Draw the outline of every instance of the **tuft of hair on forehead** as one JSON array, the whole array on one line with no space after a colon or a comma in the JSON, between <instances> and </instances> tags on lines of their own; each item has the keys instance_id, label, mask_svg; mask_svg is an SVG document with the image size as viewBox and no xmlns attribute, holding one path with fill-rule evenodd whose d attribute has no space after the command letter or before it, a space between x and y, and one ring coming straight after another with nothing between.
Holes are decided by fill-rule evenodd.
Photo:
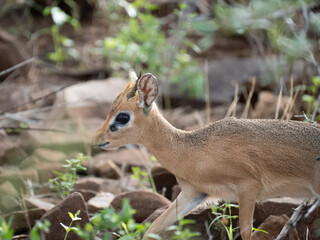
<instances>
[{"instance_id":1,"label":"tuft of hair on forehead","mask_svg":"<svg viewBox=\"0 0 320 240\"><path fill-rule=\"evenodd\" d=\"M141 79L142 71L140 71L139 75L136 81L134 86L130 92L127 96L127 100L129 100L129 99L134 97L136 93L138 85L139 80Z\"/></svg>"}]
</instances>

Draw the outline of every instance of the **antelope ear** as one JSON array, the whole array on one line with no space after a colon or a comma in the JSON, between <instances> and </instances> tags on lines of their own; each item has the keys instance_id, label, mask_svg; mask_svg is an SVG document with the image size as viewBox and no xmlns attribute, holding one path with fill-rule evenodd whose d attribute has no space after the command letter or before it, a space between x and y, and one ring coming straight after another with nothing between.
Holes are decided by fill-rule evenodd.
<instances>
[{"instance_id":1,"label":"antelope ear","mask_svg":"<svg viewBox=\"0 0 320 240\"><path fill-rule=\"evenodd\" d=\"M138 83L137 89L139 94L140 99L139 103L139 107L144 109L148 109L157 97L159 93L158 84L157 78L150 73L145 73L140 79Z\"/></svg>"},{"instance_id":2,"label":"antelope ear","mask_svg":"<svg viewBox=\"0 0 320 240\"><path fill-rule=\"evenodd\" d=\"M134 70L132 69L130 69L129 72L130 81L135 82L138 78Z\"/></svg>"}]
</instances>

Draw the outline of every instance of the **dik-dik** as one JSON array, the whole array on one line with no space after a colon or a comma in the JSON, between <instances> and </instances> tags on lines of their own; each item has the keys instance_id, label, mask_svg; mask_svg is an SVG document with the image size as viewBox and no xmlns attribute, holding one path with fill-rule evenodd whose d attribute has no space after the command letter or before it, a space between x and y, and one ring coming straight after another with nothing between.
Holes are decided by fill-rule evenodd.
<instances>
[{"instance_id":1,"label":"dik-dik","mask_svg":"<svg viewBox=\"0 0 320 240\"><path fill-rule=\"evenodd\" d=\"M182 192L166 211L149 227L144 239L148 239L147 233L162 234L169 225L174 223L178 216L186 214L209 196L239 203L239 216L241 236L243 240L251 240L253 212L256 200L282 196L305 197L320 196L320 125L293 121L265 120L254 120L229 118L218 121L200 129L191 131L184 131L175 128L161 115L155 103L159 91L156 77L148 72L138 79L135 73L131 70L130 75L131 80L126 87L115 99L105 122L97 132L93 140L93 144L103 149L116 148L126 144L142 144L152 153L165 168L175 175L178 182L182 188Z\"/></svg>"}]
</instances>

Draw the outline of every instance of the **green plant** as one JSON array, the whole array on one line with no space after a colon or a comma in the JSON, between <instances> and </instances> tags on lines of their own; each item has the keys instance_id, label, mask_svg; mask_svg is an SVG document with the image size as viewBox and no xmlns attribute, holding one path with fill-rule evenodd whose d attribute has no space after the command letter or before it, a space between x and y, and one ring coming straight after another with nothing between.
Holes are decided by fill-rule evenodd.
<instances>
[{"instance_id":1,"label":"green plant","mask_svg":"<svg viewBox=\"0 0 320 240\"><path fill-rule=\"evenodd\" d=\"M3 217L0 222L1 222L0 229L0 239L6 240L10 240L12 237L14 233L14 231L15 230L11 229L12 222L12 218L7 222Z\"/></svg>"},{"instance_id":2,"label":"green plant","mask_svg":"<svg viewBox=\"0 0 320 240\"><path fill-rule=\"evenodd\" d=\"M193 232L188 228L186 228L186 225L194 224L195 222L195 220L189 219L184 219L181 217L179 217L178 221L178 225L173 225L167 228L168 231L174 231L174 236L170 237L170 240L176 240L180 239L181 240L186 240L196 236L200 236L200 233L198 232Z\"/></svg>"},{"instance_id":3,"label":"green plant","mask_svg":"<svg viewBox=\"0 0 320 240\"><path fill-rule=\"evenodd\" d=\"M77 229L76 227L72 227L73 222L78 221L79 221L82 219L77 216L80 214L80 210L78 210L74 215L70 212L68 212L69 215L71 219L71 221L69 225L70 226L67 226L62 223L59 224L65 229L66 233L64 239L65 240L66 240L69 232L72 231L76 231Z\"/></svg>"},{"instance_id":4,"label":"green plant","mask_svg":"<svg viewBox=\"0 0 320 240\"><path fill-rule=\"evenodd\" d=\"M49 233L51 223L47 219L43 221L45 222L37 221L36 222L33 228L31 229L30 234L30 239L33 240L38 240L45 239L44 233Z\"/></svg>"},{"instance_id":5,"label":"green plant","mask_svg":"<svg viewBox=\"0 0 320 240\"><path fill-rule=\"evenodd\" d=\"M50 28L48 32L52 37L53 41L54 48L54 52L50 52L47 57L52 61L56 63L60 63L72 58L73 59L79 59L79 54L76 49L73 48L74 43L71 39L61 34L61 28L64 24L68 23L76 30L80 28L80 22L75 18L66 14L64 11L57 6L52 6L50 7L46 7L43 11L44 16L51 16L53 20L54 24Z\"/></svg>"},{"instance_id":6,"label":"green plant","mask_svg":"<svg viewBox=\"0 0 320 240\"><path fill-rule=\"evenodd\" d=\"M232 240L233 238L234 231L240 227L233 227L233 220L238 219L238 215L232 215L231 210L233 208L239 208L239 206L228 202L227 202L221 205L214 205L211 207L212 211L212 214L216 215L215 216L215 217L212 221L209 226L209 229L214 225L216 229L220 230L222 234L226 233L229 240Z\"/></svg>"},{"instance_id":7,"label":"green plant","mask_svg":"<svg viewBox=\"0 0 320 240\"><path fill-rule=\"evenodd\" d=\"M320 107L318 101L319 96L320 82L320 76L314 76L312 79L312 85L310 86L303 86L304 90L308 91L302 97L303 103L304 101L307 105L306 111L307 115L314 114L313 119L315 122L320 121L320 114L319 116L320 111Z\"/></svg>"},{"instance_id":8,"label":"green plant","mask_svg":"<svg viewBox=\"0 0 320 240\"><path fill-rule=\"evenodd\" d=\"M209 230L214 225L216 229L221 231L221 235L223 235L226 233L229 240L233 240L234 232L240 227L233 227L233 221L239 218L238 215L232 215L232 211L231 213L232 208L238 208L240 207L236 204L231 204L230 202L226 202L221 205L213 205L211 206L212 214L216 216L215 217L211 222L209 226ZM254 228L251 229L254 231L260 231L265 233L267 234L269 233L265 231L260 229ZM223 238L223 236L220 237Z\"/></svg>"},{"instance_id":9,"label":"green plant","mask_svg":"<svg viewBox=\"0 0 320 240\"><path fill-rule=\"evenodd\" d=\"M152 175L150 171L145 171L143 170L139 167L133 167L131 168L133 173L131 176L131 178L136 180L138 181L138 185L142 188L144 189L148 188L145 186L150 183L152 188L154 192L158 192L157 191Z\"/></svg>"},{"instance_id":10,"label":"green plant","mask_svg":"<svg viewBox=\"0 0 320 240\"><path fill-rule=\"evenodd\" d=\"M83 160L88 158L83 155L84 154L79 154L77 158L75 159L66 160L67 164L63 165L64 169L65 167L67 172L63 173L55 171L55 173L57 177L49 180L49 188L57 192L61 198L65 198L74 188L74 186L78 178L77 172L80 171L84 171L87 169L81 165Z\"/></svg>"},{"instance_id":11,"label":"green plant","mask_svg":"<svg viewBox=\"0 0 320 240\"><path fill-rule=\"evenodd\" d=\"M132 217L135 211L130 205L128 199L124 199L122 203L122 209L118 214L111 208L106 208L92 217L91 223L87 223L83 230L78 226L75 232L83 239L88 240L95 239L99 236L102 236L104 240L113 239L111 235L116 235L120 239L125 240L129 240L142 239L143 234L149 226L149 223L143 224L136 223Z\"/></svg>"},{"instance_id":12,"label":"green plant","mask_svg":"<svg viewBox=\"0 0 320 240\"><path fill-rule=\"evenodd\" d=\"M177 43L173 44L169 42L161 28L161 23L159 19L151 14L151 10L158 7L153 4L148 4L148 2L143 0L136 0L131 3L124 1L119 1L119 5L127 11L129 19L124 19L124 23L117 32L114 37L106 37L95 50L96 53L104 55L109 61L111 68L117 71L121 69L129 70L131 68L143 68L143 71L152 72L166 83L173 82L182 86L181 91L186 92L192 96L203 97L203 75L199 68L198 62L190 57L186 50L187 45L191 43L186 41L180 36L175 37ZM179 31L170 31L173 34Z\"/></svg>"},{"instance_id":13,"label":"green plant","mask_svg":"<svg viewBox=\"0 0 320 240\"><path fill-rule=\"evenodd\" d=\"M193 28L202 34L204 38L200 41L200 45L204 48L214 45L214 37L217 32L229 35L242 35L246 37L264 62L270 75L268 80L278 81L290 78L292 74L293 64L298 60L302 60L316 68L319 74L320 68L313 53L315 46L315 42L312 34L317 35L320 31L320 14L312 12L312 8L319 3L315 0L288 0L290 1L276 0L265 1L261 0L249 0L232 4L228 4L224 1L219 1L213 5L213 17L205 19L197 20L193 21ZM270 59L271 53L277 56Z\"/></svg>"}]
</instances>

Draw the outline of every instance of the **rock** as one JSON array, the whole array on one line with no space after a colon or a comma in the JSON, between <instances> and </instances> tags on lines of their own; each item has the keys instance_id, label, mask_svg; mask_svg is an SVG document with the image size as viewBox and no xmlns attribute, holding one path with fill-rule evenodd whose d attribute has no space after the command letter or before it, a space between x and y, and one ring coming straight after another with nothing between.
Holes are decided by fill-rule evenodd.
<instances>
[{"instance_id":1,"label":"rock","mask_svg":"<svg viewBox=\"0 0 320 240\"><path fill-rule=\"evenodd\" d=\"M178 184L177 184L173 186L171 192L172 190L171 201L173 201L177 198L180 193L182 189L181 188Z\"/></svg>"},{"instance_id":2,"label":"rock","mask_svg":"<svg viewBox=\"0 0 320 240\"><path fill-rule=\"evenodd\" d=\"M278 101L278 96L276 96L272 93L267 91L261 91L258 96L258 101L253 109L251 114L252 118L270 119L274 119L277 107ZM289 101L289 98L285 96L282 96L280 104L279 113L279 118L282 116L285 109ZM290 120L292 116L292 112L289 116Z\"/></svg>"},{"instance_id":3,"label":"rock","mask_svg":"<svg viewBox=\"0 0 320 240\"><path fill-rule=\"evenodd\" d=\"M177 184L177 181L174 175L167 170L161 166L155 166L151 169L151 173L158 193L165 193L165 197L166 197L171 200L172 198L172 190L173 186Z\"/></svg>"},{"instance_id":4,"label":"rock","mask_svg":"<svg viewBox=\"0 0 320 240\"><path fill-rule=\"evenodd\" d=\"M91 140L93 136L96 131L102 124L104 120L97 118L92 119L83 119L81 122L73 120L60 120L54 123L49 122L44 124L41 128L50 128L59 129L65 132L50 132L28 131L24 131L21 135L21 141L25 150L31 151L36 148L42 148L58 150L66 153L83 152L87 152L89 146L91 148Z\"/></svg>"},{"instance_id":5,"label":"rock","mask_svg":"<svg viewBox=\"0 0 320 240\"><path fill-rule=\"evenodd\" d=\"M116 211L120 211L122 206L122 201L125 197L126 198L128 199L132 207L132 208L136 210L136 212L133 216L136 222L140 223L144 221L148 216L156 210L160 208L168 205L171 204L171 201L161 195L157 193L147 191L139 190L141 191L137 191L127 192L117 195L111 203L111 205Z\"/></svg>"},{"instance_id":6,"label":"rock","mask_svg":"<svg viewBox=\"0 0 320 240\"><path fill-rule=\"evenodd\" d=\"M73 194L73 192L77 192L81 193L85 201L87 202L93 197L97 195L97 192L92 190L86 189L77 189L76 191L72 191Z\"/></svg>"},{"instance_id":7,"label":"rock","mask_svg":"<svg viewBox=\"0 0 320 240\"><path fill-rule=\"evenodd\" d=\"M55 205L50 202L37 198L33 197L29 197L31 198L26 198L25 201L28 209L32 208L30 209L34 208L38 208L44 210L46 212L53 208Z\"/></svg>"},{"instance_id":8,"label":"rock","mask_svg":"<svg viewBox=\"0 0 320 240\"><path fill-rule=\"evenodd\" d=\"M168 209L169 205L167 205L162 207L158 209L157 209L146 218L143 222L144 223L150 222L151 223L155 221L160 215Z\"/></svg>"},{"instance_id":9,"label":"rock","mask_svg":"<svg viewBox=\"0 0 320 240\"><path fill-rule=\"evenodd\" d=\"M121 175L121 171L117 165L111 160L107 159L109 160L98 162L95 166L95 170L96 176L105 178L114 179L120 179Z\"/></svg>"},{"instance_id":10,"label":"rock","mask_svg":"<svg viewBox=\"0 0 320 240\"><path fill-rule=\"evenodd\" d=\"M34 168L28 168L24 169L21 169L20 172L21 179L24 180L24 181L29 179L30 180L35 183L38 183L39 182L39 178L38 171Z\"/></svg>"},{"instance_id":11,"label":"rock","mask_svg":"<svg viewBox=\"0 0 320 240\"><path fill-rule=\"evenodd\" d=\"M52 150L43 148L37 148L32 154L32 155L22 161L20 166L23 168L29 167L33 167L41 162L52 162L54 163L61 162L67 158L65 154L63 152L59 151Z\"/></svg>"},{"instance_id":12,"label":"rock","mask_svg":"<svg viewBox=\"0 0 320 240\"><path fill-rule=\"evenodd\" d=\"M277 216L271 215L257 228L259 229L268 232L268 234L264 233L265 232L257 231L253 232L252 236L252 240L271 240L277 237L280 232L289 219L287 215L283 214L281 216ZM295 240L299 240L298 235L296 229L290 239ZM289 235L288 238L289 240Z\"/></svg>"},{"instance_id":13,"label":"rock","mask_svg":"<svg viewBox=\"0 0 320 240\"><path fill-rule=\"evenodd\" d=\"M91 161L93 161L95 166L95 163L104 162L108 159L113 161L115 164L121 168L122 165L125 165L125 172L131 172L131 168L135 166L144 167L145 167L146 163L147 165L151 166L151 155L149 154L148 153L146 158L142 153L141 150L134 148L127 148L125 149L121 149L117 151L108 151L102 152L94 156ZM87 167L90 167L88 161L86 164Z\"/></svg>"},{"instance_id":14,"label":"rock","mask_svg":"<svg viewBox=\"0 0 320 240\"><path fill-rule=\"evenodd\" d=\"M110 206L110 204L114 198L115 197L112 193L106 192L101 192L92 198L87 202L88 210L91 213L96 213Z\"/></svg>"},{"instance_id":15,"label":"rock","mask_svg":"<svg viewBox=\"0 0 320 240\"><path fill-rule=\"evenodd\" d=\"M3 212L8 212L16 210L20 210L21 208L19 201L17 200L19 196L19 194L17 190L13 184L11 182L7 181L1 184L0 185L0 210Z\"/></svg>"},{"instance_id":16,"label":"rock","mask_svg":"<svg viewBox=\"0 0 320 240\"><path fill-rule=\"evenodd\" d=\"M15 37L4 31L4 30L0 29L0 52L1 56L5 56L7 57L2 57L0 61L0 72L6 70L11 67L22 62L27 59L27 58L23 52L21 51L23 48ZM29 71L29 67L30 66L26 65L22 67L17 69L17 72L24 76L27 75L28 69ZM0 82L6 79L12 72L10 72L2 76L0 76Z\"/></svg>"},{"instance_id":17,"label":"rock","mask_svg":"<svg viewBox=\"0 0 320 240\"><path fill-rule=\"evenodd\" d=\"M109 192L115 194L117 194L121 192L120 180L106 179L95 177L81 177L77 182L75 186L75 190L81 189L85 189L94 191L98 192L102 191L103 192Z\"/></svg>"},{"instance_id":18,"label":"rock","mask_svg":"<svg viewBox=\"0 0 320 240\"><path fill-rule=\"evenodd\" d=\"M60 163L53 163L47 162L43 162L38 164L37 163L36 169L38 173L40 183L46 183L51 179L56 177L55 171L61 172L65 172L65 170Z\"/></svg>"},{"instance_id":19,"label":"rock","mask_svg":"<svg viewBox=\"0 0 320 240\"><path fill-rule=\"evenodd\" d=\"M37 148L33 153L33 155L39 159L39 160L47 162L57 162L62 161L66 159L66 155L63 152L57 151L52 150L43 148Z\"/></svg>"},{"instance_id":20,"label":"rock","mask_svg":"<svg viewBox=\"0 0 320 240\"><path fill-rule=\"evenodd\" d=\"M0 165L7 164L16 165L20 163L27 155L20 147L18 143L13 143L15 142L10 141L5 131L1 130L0 131Z\"/></svg>"},{"instance_id":21,"label":"rock","mask_svg":"<svg viewBox=\"0 0 320 240\"><path fill-rule=\"evenodd\" d=\"M237 81L240 84L245 82L249 80L253 77L259 77L263 75L266 70L263 63L260 59L252 58L240 58L242 59L234 58L230 59L216 60L210 61L208 68L209 70L208 74L210 90L210 98L212 102L218 103L231 102L234 96L234 87L232 84L233 81Z\"/></svg>"},{"instance_id":22,"label":"rock","mask_svg":"<svg viewBox=\"0 0 320 240\"><path fill-rule=\"evenodd\" d=\"M64 118L64 117L73 119L94 118L100 118L105 119L107 115L109 107L111 106L112 102L120 92L124 89L127 84L127 80L116 78L109 78L105 80L93 80L81 83L68 87L62 91L58 93L55 105L63 105L67 107L54 110L50 113L50 119Z\"/></svg>"},{"instance_id":23,"label":"rock","mask_svg":"<svg viewBox=\"0 0 320 240\"><path fill-rule=\"evenodd\" d=\"M22 210L16 211L11 212L3 216L6 220L10 220L8 219L12 218L12 226L14 229L16 233L21 232L27 232L30 230L27 223L25 222L29 222L32 227L34 225L36 220L38 220L44 215L45 211L42 209L35 208L35 209Z\"/></svg>"},{"instance_id":24,"label":"rock","mask_svg":"<svg viewBox=\"0 0 320 240\"><path fill-rule=\"evenodd\" d=\"M254 227L258 227L271 215L280 216L284 214L290 217L294 211L303 200L301 199L296 199L285 197L286 198L281 198L269 199L265 201L255 204L254 220L255 219L254 223ZM306 235L306 230L309 229L311 238L313 239L317 239L316 234L316 229L314 225L315 220L320 218L320 206L314 211L313 211L309 217L301 222L297 227L298 236L300 239L304 239Z\"/></svg>"},{"instance_id":25,"label":"rock","mask_svg":"<svg viewBox=\"0 0 320 240\"><path fill-rule=\"evenodd\" d=\"M19 170L15 168L6 167L4 168L3 168L0 174L0 184L8 181L9 182L13 185L16 190L20 193L21 191L24 192L26 188L22 178L21 177L20 172Z\"/></svg>"},{"instance_id":26,"label":"rock","mask_svg":"<svg viewBox=\"0 0 320 240\"><path fill-rule=\"evenodd\" d=\"M41 217L40 221L44 221L45 219L49 220L51 224L49 233L45 235L46 240L64 239L65 233L65 229L59 224L62 223L68 227L71 221L68 211L74 214L80 209L80 213L78 217L80 217L82 221L75 221L72 226L75 226L78 224L83 228L85 224L89 222L89 217L87 208L84 199L80 193L72 193L65 199L58 204L53 208L46 213ZM76 235L72 230L68 235L68 240L82 239Z\"/></svg>"}]
</instances>

